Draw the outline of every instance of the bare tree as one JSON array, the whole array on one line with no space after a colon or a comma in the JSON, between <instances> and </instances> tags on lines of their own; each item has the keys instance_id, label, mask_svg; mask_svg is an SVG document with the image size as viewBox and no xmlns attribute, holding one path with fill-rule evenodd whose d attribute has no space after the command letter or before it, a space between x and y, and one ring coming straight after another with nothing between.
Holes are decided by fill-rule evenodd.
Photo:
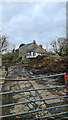
<instances>
[{"instance_id":1,"label":"bare tree","mask_svg":"<svg viewBox=\"0 0 68 120\"><path fill-rule=\"evenodd\" d=\"M67 57L68 53L68 40L65 38L58 38L58 39L51 42L52 47L54 52L60 56L65 56L66 55Z\"/></svg>"},{"instance_id":2,"label":"bare tree","mask_svg":"<svg viewBox=\"0 0 68 120\"><path fill-rule=\"evenodd\" d=\"M0 51L2 54L2 51L7 51L8 45L7 37L5 35L1 37L0 35Z\"/></svg>"}]
</instances>

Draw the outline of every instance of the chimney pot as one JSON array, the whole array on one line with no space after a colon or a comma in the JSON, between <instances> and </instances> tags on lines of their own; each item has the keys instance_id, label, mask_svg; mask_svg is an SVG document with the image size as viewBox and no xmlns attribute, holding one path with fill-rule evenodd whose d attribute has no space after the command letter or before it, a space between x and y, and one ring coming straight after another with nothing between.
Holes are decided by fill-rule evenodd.
<instances>
[{"instance_id":1,"label":"chimney pot","mask_svg":"<svg viewBox=\"0 0 68 120\"><path fill-rule=\"evenodd\" d=\"M33 44L36 44L35 40L33 40Z\"/></svg>"},{"instance_id":2,"label":"chimney pot","mask_svg":"<svg viewBox=\"0 0 68 120\"><path fill-rule=\"evenodd\" d=\"M39 45L39 48L42 49L42 45Z\"/></svg>"}]
</instances>

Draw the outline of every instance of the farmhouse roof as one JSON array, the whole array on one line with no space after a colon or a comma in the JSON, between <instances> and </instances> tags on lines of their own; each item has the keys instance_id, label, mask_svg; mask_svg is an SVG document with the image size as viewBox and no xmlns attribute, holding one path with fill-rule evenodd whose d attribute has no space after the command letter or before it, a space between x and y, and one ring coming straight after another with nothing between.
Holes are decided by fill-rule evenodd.
<instances>
[{"instance_id":1,"label":"farmhouse roof","mask_svg":"<svg viewBox=\"0 0 68 120\"><path fill-rule=\"evenodd\" d=\"M28 52L33 52L42 53L46 53L46 52L42 47L42 45L39 45L39 47L36 43L34 39L33 43L26 44L20 47L19 49L25 50L23 49L28 49Z\"/></svg>"},{"instance_id":2,"label":"farmhouse roof","mask_svg":"<svg viewBox=\"0 0 68 120\"><path fill-rule=\"evenodd\" d=\"M30 47L30 46L34 44L32 43L28 44L26 44L19 48L20 49L26 49Z\"/></svg>"},{"instance_id":3,"label":"farmhouse roof","mask_svg":"<svg viewBox=\"0 0 68 120\"><path fill-rule=\"evenodd\" d=\"M39 46L36 47L34 47L34 48L29 50L28 52L33 52L42 53L46 53L46 52L42 47L41 50Z\"/></svg>"}]
</instances>

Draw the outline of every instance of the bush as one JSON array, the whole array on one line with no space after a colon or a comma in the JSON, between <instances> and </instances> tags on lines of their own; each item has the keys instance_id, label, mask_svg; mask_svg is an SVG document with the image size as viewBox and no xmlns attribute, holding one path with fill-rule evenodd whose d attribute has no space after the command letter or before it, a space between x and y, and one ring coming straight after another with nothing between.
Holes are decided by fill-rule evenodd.
<instances>
[{"instance_id":1,"label":"bush","mask_svg":"<svg viewBox=\"0 0 68 120\"><path fill-rule=\"evenodd\" d=\"M18 58L19 51L17 50L15 51L14 51L11 53L6 54L2 56L2 63L5 64L16 64L16 61L17 63L20 59L21 61L21 58Z\"/></svg>"}]
</instances>

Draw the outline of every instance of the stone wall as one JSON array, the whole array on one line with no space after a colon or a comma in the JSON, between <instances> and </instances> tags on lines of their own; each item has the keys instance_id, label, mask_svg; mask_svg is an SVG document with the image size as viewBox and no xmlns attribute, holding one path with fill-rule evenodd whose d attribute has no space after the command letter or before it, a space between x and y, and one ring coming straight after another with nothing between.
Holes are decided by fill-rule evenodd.
<instances>
[{"instance_id":1,"label":"stone wall","mask_svg":"<svg viewBox=\"0 0 68 120\"><path fill-rule=\"evenodd\" d=\"M26 54L26 50L19 49L19 57L25 56Z\"/></svg>"}]
</instances>

